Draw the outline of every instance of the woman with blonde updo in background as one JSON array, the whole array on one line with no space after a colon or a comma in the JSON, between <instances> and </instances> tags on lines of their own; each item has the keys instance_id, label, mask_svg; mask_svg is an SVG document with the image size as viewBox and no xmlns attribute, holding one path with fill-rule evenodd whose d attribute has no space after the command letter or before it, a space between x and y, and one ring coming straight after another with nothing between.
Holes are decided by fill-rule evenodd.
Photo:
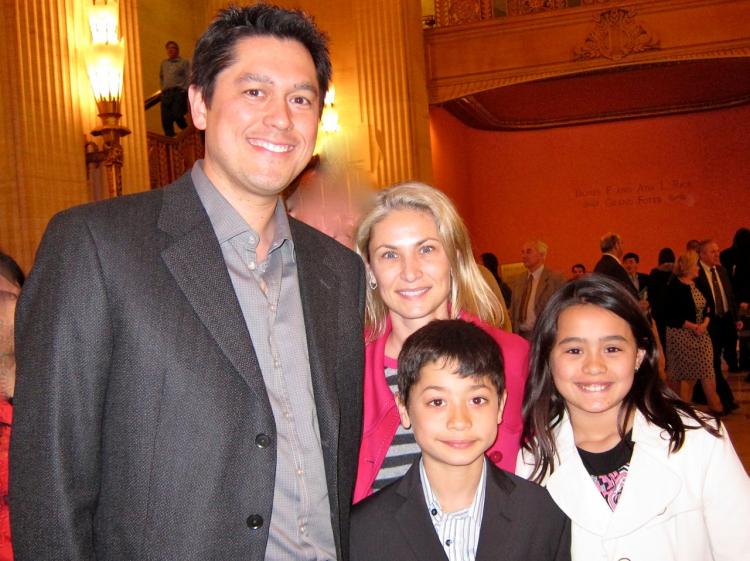
<instances>
[{"instance_id":1,"label":"woman with blonde updo in background","mask_svg":"<svg viewBox=\"0 0 750 561\"><path fill-rule=\"evenodd\" d=\"M366 309L366 353L363 433L354 498L355 503L405 474L419 453L412 431L401 426L394 393L396 389L397 357L405 339L419 328L436 319L460 318L479 325L496 340L503 353L507 392L507 399L497 441L487 452L489 459L501 468L513 472L522 429L521 406L527 366L528 343L520 337L499 329L502 320L499 301L484 281L474 260L467 230L451 201L441 192L425 184L412 182L398 185L378 193L375 206L361 221L356 238L356 249L366 264L368 287Z\"/></svg>"},{"instance_id":2,"label":"woman with blonde updo in background","mask_svg":"<svg viewBox=\"0 0 750 561\"><path fill-rule=\"evenodd\" d=\"M664 316L666 327L666 369L671 388L678 392L683 401L690 402L695 381L700 381L707 399L709 410L715 414L723 414L723 409L717 393L713 363L713 348L707 329L710 320L705 297L695 285L694 280L699 274L698 256L696 252L691 250L679 256L674 265L674 276L666 287Z\"/></svg>"}]
</instances>

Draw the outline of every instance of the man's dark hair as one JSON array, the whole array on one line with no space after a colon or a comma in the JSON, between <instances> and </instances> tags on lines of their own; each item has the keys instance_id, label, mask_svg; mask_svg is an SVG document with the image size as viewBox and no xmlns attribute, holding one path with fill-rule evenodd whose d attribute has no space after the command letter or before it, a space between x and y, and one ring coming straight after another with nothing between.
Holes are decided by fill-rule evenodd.
<instances>
[{"instance_id":1,"label":"man's dark hair","mask_svg":"<svg viewBox=\"0 0 750 561\"><path fill-rule=\"evenodd\" d=\"M623 262L626 260L630 259L634 259L636 263L640 263L639 255L633 252L627 252L623 257Z\"/></svg>"},{"instance_id":2,"label":"man's dark hair","mask_svg":"<svg viewBox=\"0 0 750 561\"><path fill-rule=\"evenodd\" d=\"M661 265L665 263L674 263L676 259L674 252L671 248L664 248L659 251L658 258L658 265Z\"/></svg>"},{"instance_id":3,"label":"man's dark hair","mask_svg":"<svg viewBox=\"0 0 750 561\"><path fill-rule=\"evenodd\" d=\"M235 46L237 42L248 37L266 36L299 41L309 52L315 65L318 84L321 110L332 72L327 37L316 27L312 18L301 10L290 10L268 4L257 4L252 6L242 7L232 6L219 11L218 15L198 41L193 54L191 83L201 91L206 106L210 107L217 75L235 61Z\"/></svg>"},{"instance_id":4,"label":"man's dark hair","mask_svg":"<svg viewBox=\"0 0 750 561\"><path fill-rule=\"evenodd\" d=\"M179 50L179 46L177 42L172 40L170 40L165 43L165 49L172 45Z\"/></svg>"},{"instance_id":5,"label":"man's dark hair","mask_svg":"<svg viewBox=\"0 0 750 561\"><path fill-rule=\"evenodd\" d=\"M398 357L398 385L399 395L403 403L407 404L412 386L418 382L421 369L427 364L437 362L454 366L456 375L462 378L470 377L479 378L488 377L500 396L505 390L504 365L501 351L496 341L481 328L471 323L458 319L456 320L435 320L418 330L407 338Z\"/></svg>"},{"instance_id":6,"label":"man's dark hair","mask_svg":"<svg viewBox=\"0 0 750 561\"><path fill-rule=\"evenodd\" d=\"M23 286L25 279L24 273L12 257L0 251L0 275L4 277L9 281L21 287Z\"/></svg>"},{"instance_id":7,"label":"man's dark hair","mask_svg":"<svg viewBox=\"0 0 750 561\"><path fill-rule=\"evenodd\" d=\"M580 268L584 273L586 272L586 268L584 264L580 263L575 263L571 268L571 272L573 272L576 270L574 269Z\"/></svg>"}]
</instances>

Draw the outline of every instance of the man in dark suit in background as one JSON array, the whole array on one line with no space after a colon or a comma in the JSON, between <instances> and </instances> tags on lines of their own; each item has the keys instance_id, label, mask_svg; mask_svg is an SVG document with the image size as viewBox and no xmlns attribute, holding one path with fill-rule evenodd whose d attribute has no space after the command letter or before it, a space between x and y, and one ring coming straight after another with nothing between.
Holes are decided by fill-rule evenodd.
<instances>
[{"instance_id":1,"label":"man in dark suit in background","mask_svg":"<svg viewBox=\"0 0 750 561\"><path fill-rule=\"evenodd\" d=\"M600 240L600 248L602 256L594 268L594 272L606 275L620 282L638 300L638 293L622 263L623 253L624 255L622 238L617 233L606 233Z\"/></svg>"},{"instance_id":2,"label":"man in dark suit in background","mask_svg":"<svg viewBox=\"0 0 750 561\"><path fill-rule=\"evenodd\" d=\"M330 238L286 216L279 195L310 160L331 71L326 40L304 13L263 5L223 10L196 44L190 99L194 125L205 132L205 157L187 175L163 189L64 211L51 220L18 306L18 382L11 457L11 518L17 561L226 560L348 559L348 521L359 445L362 400L364 276L360 258Z\"/></svg>"},{"instance_id":3,"label":"man in dark suit in background","mask_svg":"<svg viewBox=\"0 0 750 561\"><path fill-rule=\"evenodd\" d=\"M730 371L737 371L737 354L736 349L737 333L736 329L737 307L728 273L720 263L719 245L711 239L700 242L698 248L699 258L699 273L695 283L706 299L711 319L708 326L708 330L712 343L717 392L726 414L739 407L725 377L722 372L721 363L722 353L726 360Z\"/></svg>"},{"instance_id":4,"label":"man in dark suit in background","mask_svg":"<svg viewBox=\"0 0 750 561\"><path fill-rule=\"evenodd\" d=\"M639 255L633 252L628 252L623 257L623 265L628 275L631 282L635 288L641 300L646 299L649 279L649 275L638 272L639 259Z\"/></svg>"}]
</instances>

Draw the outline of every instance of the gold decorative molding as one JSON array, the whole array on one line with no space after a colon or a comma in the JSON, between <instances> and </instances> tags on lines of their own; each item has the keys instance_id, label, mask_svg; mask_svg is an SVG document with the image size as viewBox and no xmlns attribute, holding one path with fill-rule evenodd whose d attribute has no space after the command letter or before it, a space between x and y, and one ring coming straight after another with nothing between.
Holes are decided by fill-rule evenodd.
<instances>
[{"instance_id":1,"label":"gold decorative molding","mask_svg":"<svg viewBox=\"0 0 750 561\"><path fill-rule=\"evenodd\" d=\"M555 10L563 9L567 7L567 0L508 0L507 7L508 11L508 15L514 16L519 15L526 15Z\"/></svg>"},{"instance_id":2,"label":"gold decorative molding","mask_svg":"<svg viewBox=\"0 0 750 561\"><path fill-rule=\"evenodd\" d=\"M640 23L635 20L636 10L628 8L618 7L601 12L595 19L596 27L588 36L582 46L574 48L574 60L583 60L603 58L615 61L619 61L633 54L659 49L659 41Z\"/></svg>"},{"instance_id":3,"label":"gold decorative molding","mask_svg":"<svg viewBox=\"0 0 750 561\"><path fill-rule=\"evenodd\" d=\"M492 18L492 0L435 0L435 17L437 26L447 26L479 22L479 21Z\"/></svg>"}]
</instances>

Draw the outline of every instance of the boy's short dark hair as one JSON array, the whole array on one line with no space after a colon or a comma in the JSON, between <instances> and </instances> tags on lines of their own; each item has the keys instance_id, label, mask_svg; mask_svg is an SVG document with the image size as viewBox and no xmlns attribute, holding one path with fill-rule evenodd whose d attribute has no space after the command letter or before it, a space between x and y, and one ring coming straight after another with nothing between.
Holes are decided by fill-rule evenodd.
<instances>
[{"instance_id":1,"label":"boy's short dark hair","mask_svg":"<svg viewBox=\"0 0 750 561\"><path fill-rule=\"evenodd\" d=\"M421 369L427 364L440 361L456 365L455 373L462 378L469 377L488 377L497 390L499 396L505 391L504 363L501 351L496 341L480 327L462 320L435 320L418 330L407 338L398 357L398 388L400 397L404 405L408 404L410 389L418 382Z\"/></svg>"},{"instance_id":2,"label":"boy's short dark hair","mask_svg":"<svg viewBox=\"0 0 750 561\"><path fill-rule=\"evenodd\" d=\"M623 257L623 262L629 259L634 259L636 263L640 263L639 255L633 252L627 252Z\"/></svg>"},{"instance_id":3,"label":"boy's short dark hair","mask_svg":"<svg viewBox=\"0 0 750 561\"><path fill-rule=\"evenodd\" d=\"M206 106L210 108L216 79L219 73L235 61L235 47L238 41L249 37L266 36L299 41L308 51L315 65L319 90L321 111L332 72L327 39L324 33L317 28L312 18L301 10L291 10L263 3L243 7L231 6L220 11L218 15L198 41L193 54L191 83L201 91Z\"/></svg>"}]
</instances>

